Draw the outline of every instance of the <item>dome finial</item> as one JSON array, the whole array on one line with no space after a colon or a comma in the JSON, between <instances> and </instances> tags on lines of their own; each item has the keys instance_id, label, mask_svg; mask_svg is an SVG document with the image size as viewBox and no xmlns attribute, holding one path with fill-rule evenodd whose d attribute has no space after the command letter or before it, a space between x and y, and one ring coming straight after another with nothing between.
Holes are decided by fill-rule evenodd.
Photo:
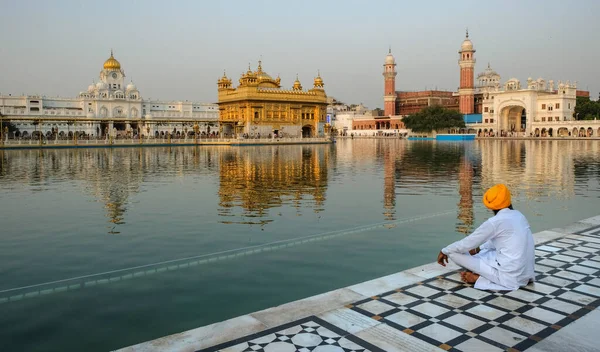
<instances>
[{"instance_id":1,"label":"dome finial","mask_svg":"<svg viewBox=\"0 0 600 352\"><path fill-rule=\"evenodd\" d=\"M466 38L469 38L469 34L468 27L466 29Z\"/></svg>"},{"instance_id":2,"label":"dome finial","mask_svg":"<svg viewBox=\"0 0 600 352\"><path fill-rule=\"evenodd\" d=\"M388 53L391 54L391 46L390 44Z\"/></svg>"},{"instance_id":3,"label":"dome finial","mask_svg":"<svg viewBox=\"0 0 600 352\"><path fill-rule=\"evenodd\" d=\"M257 70L258 72L262 72L262 61L260 58L258 61L258 65Z\"/></svg>"}]
</instances>

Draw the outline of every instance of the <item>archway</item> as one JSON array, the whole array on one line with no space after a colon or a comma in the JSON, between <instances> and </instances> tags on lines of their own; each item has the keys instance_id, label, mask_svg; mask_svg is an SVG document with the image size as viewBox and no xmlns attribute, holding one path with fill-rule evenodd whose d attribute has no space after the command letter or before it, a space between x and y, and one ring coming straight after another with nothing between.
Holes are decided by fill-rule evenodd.
<instances>
[{"instance_id":1,"label":"archway","mask_svg":"<svg viewBox=\"0 0 600 352\"><path fill-rule=\"evenodd\" d=\"M553 137L553 128L549 128L548 131L548 135L549 137Z\"/></svg>"},{"instance_id":2,"label":"archway","mask_svg":"<svg viewBox=\"0 0 600 352\"><path fill-rule=\"evenodd\" d=\"M539 137L540 136L540 132L539 128L536 128L534 134L535 137Z\"/></svg>"},{"instance_id":3,"label":"archway","mask_svg":"<svg viewBox=\"0 0 600 352\"><path fill-rule=\"evenodd\" d=\"M522 132L526 131L527 126L526 125L527 118L526 117L526 111L523 106L515 105L510 105L512 106L507 106L501 109L499 116L500 120L500 132Z\"/></svg>"},{"instance_id":4,"label":"archway","mask_svg":"<svg viewBox=\"0 0 600 352\"><path fill-rule=\"evenodd\" d=\"M302 127L302 137L305 138L309 138L313 137L313 127L309 125L306 125Z\"/></svg>"},{"instance_id":5,"label":"archway","mask_svg":"<svg viewBox=\"0 0 600 352\"><path fill-rule=\"evenodd\" d=\"M233 136L234 130L234 128L232 124L223 124L222 129L222 133L224 137L229 137Z\"/></svg>"},{"instance_id":6,"label":"archway","mask_svg":"<svg viewBox=\"0 0 600 352\"><path fill-rule=\"evenodd\" d=\"M580 137L584 137L585 135L585 130L582 126L579 131L579 135Z\"/></svg>"},{"instance_id":7,"label":"archway","mask_svg":"<svg viewBox=\"0 0 600 352\"><path fill-rule=\"evenodd\" d=\"M543 137L547 137L547 132L546 128L542 128L541 132L541 136Z\"/></svg>"},{"instance_id":8,"label":"archway","mask_svg":"<svg viewBox=\"0 0 600 352\"><path fill-rule=\"evenodd\" d=\"M568 136L569 132L567 128L563 127L564 128L559 128L557 132L557 135L560 137Z\"/></svg>"},{"instance_id":9,"label":"archway","mask_svg":"<svg viewBox=\"0 0 600 352\"><path fill-rule=\"evenodd\" d=\"M573 128L572 132L572 136L575 137L579 136L578 135L578 130L577 128Z\"/></svg>"},{"instance_id":10,"label":"archway","mask_svg":"<svg viewBox=\"0 0 600 352\"><path fill-rule=\"evenodd\" d=\"M593 130L590 126L587 130L587 135L588 137L592 137L593 135Z\"/></svg>"}]
</instances>

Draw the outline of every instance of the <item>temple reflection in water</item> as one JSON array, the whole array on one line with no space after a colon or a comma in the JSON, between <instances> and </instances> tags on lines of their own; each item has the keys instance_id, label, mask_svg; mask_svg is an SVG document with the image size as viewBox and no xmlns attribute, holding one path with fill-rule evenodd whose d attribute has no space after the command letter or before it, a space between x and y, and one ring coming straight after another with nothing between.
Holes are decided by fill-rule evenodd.
<instances>
[{"instance_id":1,"label":"temple reflection in water","mask_svg":"<svg viewBox=\"0 0 600 352\"><path fill-rule=\"evenodd\" d=\"M0 185L4 189L27 189L38 192L65 187L83 192L102 204L110 232L118 232L119 226L127 223L127 213L133 204L140 201L139 192L150 192L147 199L166 199L172 202L170 183L183 184L187 179L186 188L201 183L204 190L185 195L191 202L205 202L207 209L214 210L220 223L263 224L273 221L287 221L277 216L290 210L298 215L308 211L325 214L333 209L327 203L327 193L340 191L331 184L332 178L350 180L356 175L369 175L370 183L363 184L381 203L380 209L364 209L379 212L382 220L394 221L411 205L400 202L403 196L435 195L456 198L457 211L456 232L467 234L473 230L475 207L480 206L482 191L497 183L506 183L523 208L528 201L532 207L540 198L566 199L585 194L598 178L590 178L590 169L600 151L599 143L592 141L479 141L471 143L446 143L410 142L399 140L346 140L331 146L192 147L89 149L0 150Z\"/></svg>"},{"instance_id":2,"label":"temple reflection in water","mask_svg":"<svg viewBox=\"0 0 600 352\"><path fill-rule=\"evenodd\" d=\"M268 146L227 149L220 154L219 189L219 210L221 216L232 216L236 208L244 210L241 216L258 219L242 221L242 223L264 223L272 220L264 219L269 216L269 209L287 204L299 209L301 202L318 212L323 210L327 187L327 181L331 150L328 146ZM239 222L235 220L223 220L224 223Z\"/></svg>"}]
</instances>

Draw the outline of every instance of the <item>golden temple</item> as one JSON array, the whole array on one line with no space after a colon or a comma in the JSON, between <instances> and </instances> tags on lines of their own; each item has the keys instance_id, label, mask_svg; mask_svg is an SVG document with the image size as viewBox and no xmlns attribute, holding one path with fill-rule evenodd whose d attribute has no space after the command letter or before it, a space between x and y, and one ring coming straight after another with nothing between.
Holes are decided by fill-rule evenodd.
<instances>
[{"instance_id":1,"label":"golden temple","mask_svg":"<svg viewBox=\"0 0 600 352\"><path fill-rule=\"evenodd\" d=\"M280 77L274 79L262 69L262 62L259 60L257 70L253 72L249 66L248 71L241 75L238 86L234 88L231 80L225 74L218 81L218 95L220 134L225 137L235 137L262 138L270 136L285 137L312 137L321 136L328 132L329 127L326 123L327 98L320 73L314 78L313 89L304 90L297 76L291 89L282 89Z\"/></svg>"}]
</instances>

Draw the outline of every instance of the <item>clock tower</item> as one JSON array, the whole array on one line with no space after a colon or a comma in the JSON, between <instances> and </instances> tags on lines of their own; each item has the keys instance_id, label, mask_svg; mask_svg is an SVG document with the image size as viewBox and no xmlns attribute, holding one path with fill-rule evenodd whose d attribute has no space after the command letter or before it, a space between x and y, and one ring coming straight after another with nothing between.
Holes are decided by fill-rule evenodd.
<instances>
[{"instance_id":1,"label":"clock tower","mask_svg":"<svg viewBox=\"0 0 600 352\"><path fill-rule=\"evenodd\" d=\"M103 66L103 69L100 73L100 77L101 81L105 83L110 91L119 91L125 89L124 82L125 75L123 71L119 62L114 57L111 49L111 54L110 58L106 60Z\"/></svg>"}]
</instances>

